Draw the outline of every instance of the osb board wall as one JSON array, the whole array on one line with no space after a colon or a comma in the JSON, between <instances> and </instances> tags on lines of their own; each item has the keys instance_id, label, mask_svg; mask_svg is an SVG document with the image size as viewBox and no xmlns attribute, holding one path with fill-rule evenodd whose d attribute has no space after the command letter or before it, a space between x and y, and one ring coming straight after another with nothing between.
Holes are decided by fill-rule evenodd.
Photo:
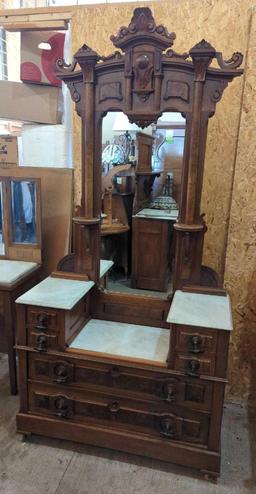
<instances>
[{"instance_id":1,"label":"osb board wall","mask_svg":"<svg viewBox=\"0 0 256 494\"><path fill-rule=\"evenodd\" d=\"M246 77L242 105L241 122L239 134L231 207L225 272L226 286L232 295L233 311L235 326L231 344L230 361L230 384L229 395L235 398L242 398L256 404L256 141L255 137L256 123L256 10L254 9L252 18L248 51L248 55L246 63Z\"/></svg>"},{"instance_id":2,"label":"osb board wall","mask_svg":"<svg viewBox=\"0 0 256 494\"><path fill-rule=\"evenodd\" d=\"M244 306L248 307L248 280L252 277L253 269L249 259L244 241L248 228L252 238L254 233L252 224L253 214L247 215L243 224L242 217L246 215L245 210L242 214L243 201L232 198L232 193L244 82L244 77L235 79L225 91L222 99L218 104L215 116L210 119L206 153L205 168L201 210L206 213L208 229L205 242L204 263L216 269L219 273L223 274L231 203L232 203L232 220L230 227L228 254L225 277L230 291L234 307L236 327L231 346L231 377L230 396L240 399L249 395L250 381L249 360L253 359L254 347L256 352L256 343L251 345L250 327L253 323L253 312L248 309L244 317L239 315L240 310L238 297L244 296ZM252 16L254 0L245 0L241 9L241 0L180 0L163 1L143 3L137 2L136 6L150 6L157 23L166 25L170 31L175 31L177 35L174 47L177 52L185 52L204 37L219 51L222 51L226 60L236 51L240 51L246 55L248 50L250 21ZM100 54L105 55L113 52L114 48L109 38L111 34L115 34L121 25L128 25L135 4L116 4L76 7L72 23L72 49L73 53L85 42ZM75 200L79 204L80 192L80 120L74 113L74 155L75 177ZM249 178L243 162L236 173L237 186L242 194L241 184L250 191ZM250 125L245 133L243 145L246 151L248 141L253 142ZM245 353L247 357L247 366L243 365L243 371L240 377L240 365ZM252 206L252 196L248 195L245 203ZM245 349L240 347L240 342L246 342ZM243 176L239 177L243 170ZM237 385L238 379L241 384Z\"/></svg>"}]
</instances>

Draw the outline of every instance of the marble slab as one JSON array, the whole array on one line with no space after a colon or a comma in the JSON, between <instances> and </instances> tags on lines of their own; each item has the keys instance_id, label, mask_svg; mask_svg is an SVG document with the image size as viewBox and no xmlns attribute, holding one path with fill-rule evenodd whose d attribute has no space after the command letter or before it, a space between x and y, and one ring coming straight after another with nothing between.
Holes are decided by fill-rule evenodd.
<instances>
[{"instance_id":1,"label":"marble slab","mask_svg":"<svg viewBox=\"0 0 256 494\"><path fill-rule=\"evenodd\" d=\"M33 262L17 261L11 260L7 260L3 259L5 260L0 260L0 285L10 285L16 282L23 277L33 271L38 265L37 263Z\"/></svg>"},{"instance_id":2,"label":"marble slab","mask_svg":"<svg viewBox=\"0 0 256 494\"><path fill-rule=\"evenodd\" d=\"M100 278L102 278L111 268L114 264L114 262L110 260L100 260Z\"/></svg>"},{"instance_id":3,"label":"marble slab","mask_svg":"<svg viewBox=\"0 0 256 494\"><path fill-rule=\"evenodd\" d=\"M74 280L59 278L48 277L21 296L16 301L17 303L61 309L71 310L85 294L89 292L94 285L94 281L86 281Z\"/></svg>"},{"instance_id":4,"label":"marble slab","mask_svg":"<svg viewBox=\"0 0 256 494\"><path fill-rule=\"evenodd\" d=\"M74 349L98 352L132 358L136 358L150 360L157 362L166 362L169 346L170 331L162 328L137 325L125 323L101 320L91 319L85 326L71 344L70 348Z\"/></svg>"},{"instance_id":5,"label":"marble slab","mask_svg":"<svg viewBox=\"0 0 256 494\"><path fill-rule=\"evenodd\" d=\"M175 221L178 217L179 210L171 210L171 211L155 209L151 208L145 208L138 212L134 217L139 217L153 219L157 219Z\"/></svg>"},{"instance_id":6,"label":"marble slab","mask_svg":"<svg viewBox=\"0 0 256 494\"><path fill-rule=\"evenodd\" d=\"M231 305L229 296L223 296L200 294L184 292L177 290L175 293L167 319L167 322L172 323L179 324L231 331L233 328Z\"/></svg>"}]
</instances>

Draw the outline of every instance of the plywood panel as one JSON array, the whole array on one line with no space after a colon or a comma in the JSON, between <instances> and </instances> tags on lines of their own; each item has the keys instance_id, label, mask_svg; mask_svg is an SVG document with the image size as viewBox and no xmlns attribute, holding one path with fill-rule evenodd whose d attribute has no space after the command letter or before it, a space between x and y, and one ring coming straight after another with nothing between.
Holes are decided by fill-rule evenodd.
<instances>
[{"instance_id":1,"label":"plywood panel","mask_svg":"<svg viewBox=\"0 0 256 494\"><path fill-rule=\"evenodd\" d=\"M241 122L239 136L230 217L225 276L226 285L231 294L233 307L233 313L235 321L235 330L232 336L230 356L230 382L229 395L234 399L240 399L247 400L256 405L256 141L255 137L256 121L256 69L255 65L256 53L256 11L254 10L251 27L246 72L246 76L242 106Z\"/></svg>"}]
</instances>

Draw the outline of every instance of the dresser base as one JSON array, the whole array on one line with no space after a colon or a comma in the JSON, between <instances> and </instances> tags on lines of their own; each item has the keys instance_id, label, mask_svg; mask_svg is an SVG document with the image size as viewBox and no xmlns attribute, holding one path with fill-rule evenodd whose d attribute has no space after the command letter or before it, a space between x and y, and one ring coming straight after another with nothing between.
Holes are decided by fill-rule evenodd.
<instances>
[{"instance_id":1,"label":"dresser base","mask_svg":"<svg viewBox=\"0 0 256 494\"><path fill-rule=\"evenodd\" d=\"M75 423L69 420L61 420L29 414L17 413L17 432L26 435L35 434L55 438L69 440L101 447L113 449L169 462L180 465L197 469L213 477L218 477L220 472L220 453L182 443L173 442L168 439L157 439L143 435L133 434L94 425L81 424Z\"/></svg>"}]
</instances>

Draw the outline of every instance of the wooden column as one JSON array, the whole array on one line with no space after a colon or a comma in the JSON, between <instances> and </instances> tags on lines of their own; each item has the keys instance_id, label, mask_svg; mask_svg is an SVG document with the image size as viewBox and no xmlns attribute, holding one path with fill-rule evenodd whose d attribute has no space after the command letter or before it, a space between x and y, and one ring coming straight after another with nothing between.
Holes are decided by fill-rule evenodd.
<instances>
[{"instance_id":1,"label":"wooden column","mask_svg":"<svg viewBox=\"0 0 256 494\"><path fill-rule=\"evenodd\" d=\"M194 67L194 85L192 113L188 115L187 122L186 153L184 157L184 166L182 182L182 187L181 208L179 222L173 227L177 230L176 252L175 267L174 290L180 288L186 284L200 284L203 243L204 235L206 228L203 218L200 214L200 204L202 185L203 169L209 112L202 112L203 105L205 78L207 69L215 55L215 50L207 41L203 40L190 50L190 55L193 61Z\"/></svg>"}]
</instances>

